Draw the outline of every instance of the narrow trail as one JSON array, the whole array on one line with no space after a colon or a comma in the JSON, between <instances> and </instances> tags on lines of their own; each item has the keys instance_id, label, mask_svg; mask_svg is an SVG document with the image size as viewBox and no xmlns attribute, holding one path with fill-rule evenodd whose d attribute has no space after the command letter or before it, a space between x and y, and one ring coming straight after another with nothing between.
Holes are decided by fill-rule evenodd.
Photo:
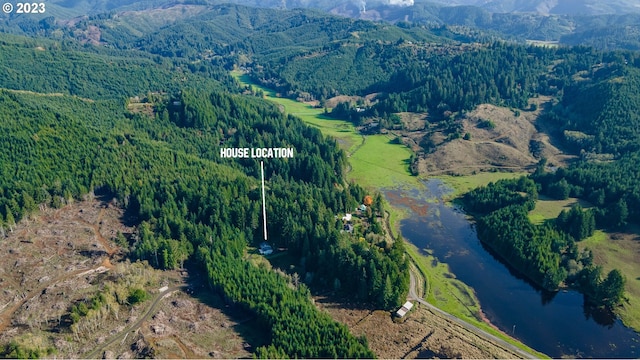
<instances>
[{"instance_id":1,"label":"narrow trail","mask_svg":"<svg viewBox=\"0 0 640 360\"><path fill-rule=\"evenodd\" d=\"M116 251L116 248L112 248L108 240L104 238L100 231L99 225L104 215L104 209L101 209L95 223L92 223L82 218L78 218L82 223L91 227L96 237L99 242L104 248L110 258Z\"/></svg>"},{"instance_id":2,"label":"narrow trail","mask_svg":"<svg viewBox=\"0 0 640 360\"><path fill-rule=\"evenodd\" d=\"M366 137L365 135L361 135L362 139L362 142L358 145L357 145L355 149L354 149L350 152L347 154L347 158L348 158L355 154L358 150L363 147L366 141Z\"/></svg>"},{"instance_id":3,"label":"narrow trail","mask_svg":"<svg viewBox=\"0 0 640 360\"><path fill-rule=\"evenodd\" d=\"M451 168L439 170L432 171L428 171L424 174L430 176L441 175L453 172L464 169L497 169L519 171L528 171L534 169L536 165L518 166L503 166L486 164L477 164L475 165L456 166Z\"/></svg>"},{"instance_id":4,"label":"narrow trail","mask_svg":"<svg viewBox=\"0 0 640 360\"><path fill-rule=\"evenodd\" d=\"M176 343L183 353L184 354L183 358L188 359L194 359L198 358L182 341L177 335L173 335L172 340Z\"/></svg>"},{"instance_id":5,"label":"narrow trail","mask_svg":"<svg viewBox=\"0 0 640 360\"><path fill-rule=\"evenodd\" d=\"M164 291L157 293L152 299L153 301L143 314L139 317L137 321L117 334L113 336L107 341L100 345L90 352L81 357L83 358L88 359L95 359L102 355L105 349L128 334L137 331L142 325L146 321L155 313L162 299L167 295L178 290L183 290L187 288L187 285L183 284L168 288Z\"/></svg>"}]
</instances>

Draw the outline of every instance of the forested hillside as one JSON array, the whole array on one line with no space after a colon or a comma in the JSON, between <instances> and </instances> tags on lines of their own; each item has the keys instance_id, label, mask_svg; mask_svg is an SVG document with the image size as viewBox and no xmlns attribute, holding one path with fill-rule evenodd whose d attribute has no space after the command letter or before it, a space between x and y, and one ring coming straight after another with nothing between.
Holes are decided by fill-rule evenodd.
<instances>
[{"instance_id":1,"label":"forested hillside","mask_svg":"<svg viewBox=\"0 0 640 360\"><path fill-rule=\"evenodd\" d=\"M31 48L32 41L5 41L3 54L19 55L29 61L19 63L8 57L1 63L16 74L2 82L15 90L0 90L1 142L5 150L0 157L2 176L0 187L0 228L6 233L40 205L58 207L92 192L113 195L138 225L138 234L130 244L131 256L165 269L180 267L191 261L207 275L211 285L229 301L256 315L268 336L270 346L257 349L258 357L374 357L363 339L355 339L344 327L317 310L310 301L308 286L334 291L383 308L394 308L404 297L408 288L408 265L401 242L388 243L380 236L381 226L372 226L351 234L341 234L342 226L334 217L356 207L367 194L355 184L346 185L342 173L346 160L336 143L260 99L228 94L219 82L205 79L185 83L172 77L179 63L168 67L148 60L130 60L74 50L58 50L60 64L45 62L51 55ZM265 161L270 240L275 246L285 248L298 265L302 282L293 285L273 271L250 264L245 258L246 247L258 244L261 238L260 221L259 162L249 159L239 161L219 159L219 147L295 147L294 159ZM154 116L125 111L125 96L138 95L153 103ZM27 77L31 65L43 69L40 77ZM197 75L186 70L181 76L188 79ZM377 222L373 212L368 221L373 225ZM53 69L50 76L43 72L45 68ZM186 86L201 86L197 90Z\"/></svg>"},{"instance_id":2,"label":"forested hillside","mask_svg":"<svg viewBox=\"0 0 640 360\"><path fill-rule=\"evenodd\" d=\"M504 3L495 2L467 4L457 4L433 2L414 2L409 6L383 1L338 2L330 0L271 0L267 1L243 0L228 1L210 0L122 1L110 2L95 0L91 1L49 1L46 13L26 16L10 16L0 13L0 30L10 33L72 39L90 43L124 48L156 31L164 32L173 25L190 36L175 39L180 43L186 41L197 48L217 38L226 41L238 35L236 20L244 21L243 17L228 17L225 23L202 25L201 19L221 16L220 9L235 7L226 3L262 8L261 13L273 15L275 10L297 9L314 17L321 15L318 11L355 19L381 21L406 27L426 28L444 37L465 42L486 42L501 39L523 43L528 40L556 42L565 45L586 45L608 50L622 49L637 50L640 15L636 6L623 1L619 3L569 4L550 2L516 4L512 1ZM193 53L188 47L180 47L175 54ZM279 11L276 22L289 17ZM171 47L154 49L171 52ZM195 28L203 28L203 32L191 31ZM225 32L226 24L231 27ZM235 38L228 44L239 40Z\"/></svg>"},{"instance_id":3,"label":"forested hillside","mask_svg":"<svg viewBox=\"0 0 640 360\"><path fill-rule=\"evenodd\" d=\"M465 207L477 215L478 236L505 260L528 278L546 289L554 289L561 284L573 286L583 291L589 304L613 308L622 301L625 281L619 270L614 269L604 277L601 268L592 264L593 256L587 251L579 252L576 243L592 235L595 228L610 230L622 229L627 223L640 223L638 185L640 181L639 163L640 139L638 135L640 106L638 56L631 53L600 53L585 49L575 49L566 60L556 66L553 75L559 79L564 79L559 103L546 112L540 120L555 131L555 135L563 139L565 146L580 155L580 160L567 168L548 169L546 159L542 159L536 171L526 181L533 185L526 187L524 178L517 182L502 181L473 191L465 196ZM530 222L528 214L534 207L536 188L547 196L560 200L575 197L587 200L595 206L587 211L576 205L569 211L564 211L555 219L536 226ZM572 73L571 77L559 76Z\"/></svg>"},{"instance_id":4,"label":"forested hillside","mask_svg":"<svg viewBox=\"0 0 640 360\"><path fill-rule=\"evenodd\" d=\"M544 191L559 199L573 196L585 198L598 207L597 217L598 225L603 227L616 228L629 222L638 223L640 219L640 194L637 187L640 182L639 162L640 140L638 133L639 125L640 95L637 90L640 79L640 72L637 67L626 65L620 65L607 68L598 68L589 79L577 81L568 88L562 102L551 111L546 121L561 126L567 144L582 155L582 161L569 169L560 169L554 173L542 173L537 178ZM638 65L638 59L631 60L634 64Z\"/></svg>"},{"instance_id":5,"label":"forested hillside","mask_svg":"<svg viewBox=\"0 0 640 360\"><path fill-rule=\"evenodd\" d=\"M580 287L592 303L612 307L621 301L624 278L615 270L603 278L589 251L578 251L576 244L599 228L612 229L640 221L640 118L640 55L632 52L600 52L586 47L558 48L527 46L500 41L460 43L434 34L452 35L446 27L431 28L403 22L396 25L341 18L310 10L279 11L220 4L186 20L141 33L141 28L111 26L121 19L114 13L80 19L74 24L57 24L49 19L24 23L35 27L24 32L45 36L30 38L0 34L0 144L0 232L12 231L18 222L43 205L59 208L92 192L113 195L139 228L128 245L129 256L162 269L176 269L192 263L227 301L255 315L268 336L268 345L255 351L259 357L373 357L364 338L354 338L345 328L317 310L310 300L310 289L328 291L384 309L392 309L403 301L409 287L408 264L402 242L385 238L379 219L384 212L378 203L360 215L363 225L344 233L341 218L373 194L345 181L346 157L335 142L260 98L238 95L241 90L227 72L239 67L255 80L285 96L320 102L338 95L355 95L371 100L339 104L330 115L362 123L379 121L381 127L401 127L398 112L424 112L426 126L421 156L429 156L429 123L442 124L447 142L462 137L461 124L466 112L485 102L518 111L536 109L531 99L543 94L554 98L538 120L581 159L567 168L548 167L544 158L531 178L495 183L466 195L467 208L478 216L478 233L483 242L532 281L551 291L564 284ZM294 147L294 158L265 160L266 198L271 243L286 252L289 270L295 269L295 282L247 261L247 252L261 242L260 163L254 159L220 159L219 147ZM587 211L577 207L542 225L532 225L527 216L540 193L561 199L571 196L589 200L596 207ZM127 110L131 102L148 104L148 113ZM98 29L99 39L85 42L88 32ZM517 18L507 18L508 26L519 26ZM480 126L491 127L491 119L482 119Z\"/></svg>"},{"instance_id":6,"label":"forested hillside","mask_svg":"<svg viewBox=\"0 0 640 360\"><path fill-rule=\"evenodd\" d=\"M78 44L72 41L66 42L57 42L44 39L34 39L5 35L0 36L0 83L3 88L48 93L59 93L94 99L122 99L151 92L174 92L187 85L208 89L222 89L220 82L231 85L231 81L228 75L212 66L203 65L196 68L185 62L165 60L139 52L89 48L87 52ZM218 82L208 77L216 77Z\"/></svg>"},{"instance_id":7,"label":"forested hillside","mask_svg":"<svg viewBox=\"0 0 640 360\"><path fill-rule=\"evenodd\" d=\"M132 130L143 121L148 132L168 133L174 125L135 117L130 120L120 116L106 105L83 104L82 100L2 92L3 142L9 151L4 151L1 209L2 227L9 231L26 213L36 210L39 203L58 207L91 191L113 193L141 223L137 242L132 244L133 253L157 266L167 268L177 267L193 255L204 271L208 270L212 285L220 290L229 300L255 313L270 333L272 346L263 354L314 357L322 356L371 357L371 353L342 327L317 311L310 302L304 284L297 291L289 288L285 279L265 269L254 268L243 260L244 248L253 241L258 222L258 197L253 190L257 181L237 170L205 160L187 152L170 149L173 144L158 142L142 131ZM331 191L311 183L301 182L297 193L290 190L295 177L287 181L270 177L269 184L280 199L289 202L306 197L310 207L285 214L296 217L308 211L328 217L338 209L324 208L323 194ZM338 231L332 222L305 225L322 233L305 240L315 247L318 241L339 240ZM195 132L181 134L173 141L187 143L196 136ZM300 328L299 317L310 318ZM380 264L391 260L381 255ZM315 345L308 342L317 336L318 341ZM357 202L345 193L350 204ZM275 194L268 197L275 206ZM344 245L345 252L350 249L348 240ZM278 328L297 329L283 332ZM302 159L315 156L301 154ZM265 299L280 299L274 303ZM292 340L291 336L306 340ZM292 238L301 242L301 236Z\"/></svg>"}]
</instances>

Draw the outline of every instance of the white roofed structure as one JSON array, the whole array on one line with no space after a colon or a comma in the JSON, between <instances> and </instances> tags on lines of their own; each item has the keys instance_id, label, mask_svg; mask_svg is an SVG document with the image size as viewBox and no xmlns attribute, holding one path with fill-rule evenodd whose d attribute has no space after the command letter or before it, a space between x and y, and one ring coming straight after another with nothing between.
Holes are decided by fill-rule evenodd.
<instances>
[{"instance_id":1,"label":"white roofed structure","mask_svg":"<svg viewBox=\"0 0 640 360\"><path fill-rule=\"evenodd\" d=\"M408 311L410 311L414 304L408 301L396 312L396 315L399 317L404 317Z\"/></svg>"}]
</instances>

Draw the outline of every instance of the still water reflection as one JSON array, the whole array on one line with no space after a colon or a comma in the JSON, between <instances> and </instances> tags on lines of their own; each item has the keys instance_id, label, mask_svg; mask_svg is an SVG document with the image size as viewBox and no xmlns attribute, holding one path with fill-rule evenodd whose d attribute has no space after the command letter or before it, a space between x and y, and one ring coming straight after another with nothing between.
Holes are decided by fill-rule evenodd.
<instances>
[{"instance_id":1,"label":"still water reflection","mask_svg":"<svg viewBox=\"0 0 640 360\"><path fill-rule=\"evenodd\" d=\"M511 334L529 346L552 357L636 358L640 356L640 336L634 331L622 325L620 321L603 314L593 313L583 306L583 296L576 291L563 291L556 293L544 292L512 272L483 247L478 239L474 228L459 208L444 205L440 199L450 191L439 179L432 179L426 182L426 190L393 190L385 193L391 204L411 209L411 216L401 222L401 234L420 249L430 249L439 261L447 263L457 278L474 288L484 312L489 320L505 332Z\"/></svg>"}]
</instances>

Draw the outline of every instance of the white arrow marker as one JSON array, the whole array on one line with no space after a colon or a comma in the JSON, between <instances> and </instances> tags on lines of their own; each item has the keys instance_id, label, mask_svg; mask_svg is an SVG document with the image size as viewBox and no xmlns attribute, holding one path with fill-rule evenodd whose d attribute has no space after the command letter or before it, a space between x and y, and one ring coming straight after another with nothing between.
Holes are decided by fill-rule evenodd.
<instances>
[{"instance_id":1,"label":"white arrow marker","mask_svg":"<svg viewBox=\"0 0 640 360\"><path fill-rule=\"evenodd\" d=\"M262 187L262 207L263 211L264 231L264 241L267 242L267 230L266 209L265 191L264 170L263 161L261 161L261 167Z\"/></svg>"}]
</instances>

